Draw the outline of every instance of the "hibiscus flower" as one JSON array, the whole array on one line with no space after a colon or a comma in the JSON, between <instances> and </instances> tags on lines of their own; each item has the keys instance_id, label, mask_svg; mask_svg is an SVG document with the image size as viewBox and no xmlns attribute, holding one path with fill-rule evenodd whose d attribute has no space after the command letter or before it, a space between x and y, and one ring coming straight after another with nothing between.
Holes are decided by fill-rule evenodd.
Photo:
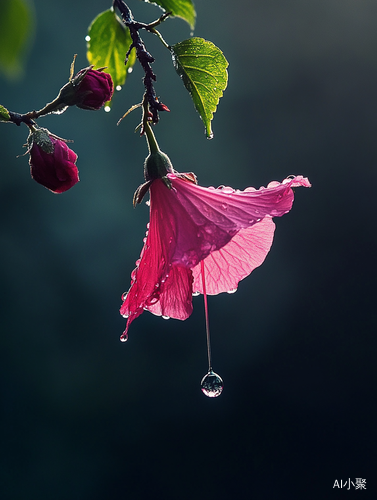
<instances>
[{"instance_id":1,"label":"hibiscus flower","mask_svg":"<svg viewBox=\"0 0 377 500\"><path fill-rule=\"evenodd\" d=\"M181 174L173 170L169 158L158 150L150 154L146 161L145 170L146 183L135 192L135 199L137 203L148 188L150 195L150 222L146 239L140 257L132 274L130 290L123 296L123 302L120 313L129 320L120 340L127 340L127 334L130 324L146 310L160 316L184 320L192 313L192 295L199 293L215 294L236 291L239 282L262 264L272 244L275 225L271 217L282 216L291 209L294 197L293 188L301 186L310 187L308 179L301 176L292 176L280 182L271 182L268 186L257 189L249 187L243 191L235 190L229 187L207 188L197 185L194 174Z\"/></svg>"}]
</instances>

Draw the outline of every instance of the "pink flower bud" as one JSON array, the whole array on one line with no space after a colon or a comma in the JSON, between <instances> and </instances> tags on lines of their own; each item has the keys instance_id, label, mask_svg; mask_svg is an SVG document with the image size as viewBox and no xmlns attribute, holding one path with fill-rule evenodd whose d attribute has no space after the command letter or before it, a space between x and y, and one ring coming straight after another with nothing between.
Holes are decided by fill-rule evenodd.
<instances>
[{"instance_id":1,"label":"pink flower bud","mask_svg":"<svg viewBox=\"0 0 377 500\"><path fill-rule=\"evenodd\" d=\"M61 193L68 190L79 181L78 170L76 164L77 156L75 152L71 150L63 140L51 134L45 129L38 129L29 136L29 143L33 143L29 150L30 156L29 162L31 175L33 179L55 193Z\"/></svg>"},{"instance_id":2,"label":"pink flower bud","mask_svg":"<svg viewBox=\"0 0 377 500\"><path fill-rule=\"evenodd\" d=\"M93 110L99 110L107 101L111 100L114 90L114 84L111 75L102 71L89 69L79 84L76 94L76 104L78 108ZM77 73L74 79L75 80L79 79L81 74L87 70L85 69Z\"/></svg>"}]
</instances>

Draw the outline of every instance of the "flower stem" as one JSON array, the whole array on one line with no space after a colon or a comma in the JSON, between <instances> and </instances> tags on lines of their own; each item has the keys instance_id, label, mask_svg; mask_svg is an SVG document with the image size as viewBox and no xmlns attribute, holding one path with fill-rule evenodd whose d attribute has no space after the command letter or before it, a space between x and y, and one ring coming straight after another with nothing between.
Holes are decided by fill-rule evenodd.
<instances>
[{"instance_id":1,"label":"flower stem","mask_svg":"<svg viewBox=\"0 0 377 500\"><path fill-rule=\"evenodd\" d=\"M206 288L205 281L205 277L204 262L202 259L201 264L201 268L202 282L203 290L204 302L205 314L206 330L207 346L208 364L209 366L208 371L212 371L211 350L210 336L209 321L208 307L207 298Z\"/></svg>"},{"instance_id":2,"label":"flower stem","mask_svg":"<svg viewBox=\"0 0 377 500\"><path fill-rule=\"evenodd\" d=\"M157 141L150 125L148 118L148 98L145 92L142 105L143 109L142 126L142 132L145 133L147 139L148 147L150 153L156 153L160 151Z\"/></svg>"}]
</instances>

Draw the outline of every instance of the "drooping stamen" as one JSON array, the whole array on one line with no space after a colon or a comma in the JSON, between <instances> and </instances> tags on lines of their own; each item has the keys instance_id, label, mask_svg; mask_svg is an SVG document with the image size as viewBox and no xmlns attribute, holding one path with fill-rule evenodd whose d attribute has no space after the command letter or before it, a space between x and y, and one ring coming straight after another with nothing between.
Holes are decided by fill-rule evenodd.
<instances>
[{"instance_id":1,"label":"drooping stamen","mask_svg":"<svg viewBox=\"0 0 377 500\"><path fill-rule=\"evenodd\" d=\"M208 372L203 378L201 382L202 393L211 398L218 397L222 393L223 387L223 381L219 375L212 371L211 349L210 338L209 321L208 308L206 288L205 281L205 275L204 262L202 259L201 264L201 271L203 291L205 312L206 332L207 343L208 365L209 365Z\"/></svg>"},{"instance_id":2,"label":"drooping stamen","mask_svg":"<svg viewBox=\"0 0 377 500\"><path fill-rule=\"evenodd\" d=\"M201 264L201 270L202 282L203 290L204 302L205 314L206 330L207 344L208 364L209 366L208 371L212 371L211 352L210 337L209 322L208 307L206 290L205 279L205 275L204 262L202 259Z\"/></svg>"}]
</instances>

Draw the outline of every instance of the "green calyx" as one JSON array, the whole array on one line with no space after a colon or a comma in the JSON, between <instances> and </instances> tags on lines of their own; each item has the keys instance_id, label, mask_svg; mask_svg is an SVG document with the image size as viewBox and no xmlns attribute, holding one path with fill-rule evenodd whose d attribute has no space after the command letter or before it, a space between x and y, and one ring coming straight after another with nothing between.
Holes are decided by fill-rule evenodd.
<instances>
[{"instance_id":1,"label":"green calyx","mask_svg":"<svg viewBox=\"0 0 377 500\"><path fill-rule=\"evenodd\" d=\"M150 153L146 159L144 165L144 176L146 181L152 181L156 179L163 179L169 188L171 183L168 181L167 174L173 172L173 166L168 156L160 150L157 142L149 123L145 123L144 129L148 144L149 151Z\"/></svg>"},{"instance_id":2,"label":"green calyx","mask_svg":"<svg viewBox=\"0 0 377 500\"><path fill-rule=\"evenodd\" d=\"M29 136L27 140L29 148L30 149L34 143L38 145L45 153L52 154L54 151L54 145L50 138L49 131L45 128L35 128L31 128Z\"/></svg>"},{"instance_id":3,"label":"green calyx","mask_svg":"<svg viewBox=\"0 0 377 500\"><path fill-rule=\"evenodd\" d=\"M166 154L160 151L156 151L158 152L150 153L146 159L144 165L144 176L146 181L151 181L157 179L166 177L169 172L173 172L173 167L169 158Z\"/></svg>"}]
</instances>

